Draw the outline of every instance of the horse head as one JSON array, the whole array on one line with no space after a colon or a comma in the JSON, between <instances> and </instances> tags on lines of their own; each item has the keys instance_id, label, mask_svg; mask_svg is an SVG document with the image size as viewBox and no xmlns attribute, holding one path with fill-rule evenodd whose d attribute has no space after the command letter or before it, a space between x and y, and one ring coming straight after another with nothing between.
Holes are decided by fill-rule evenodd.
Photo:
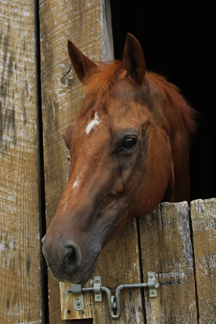
<instances>
[{"instance_id":1,"label":"horse head","mask_svg":"<svg viewBox=\"0 0 216 324\"><path fill-rule=\"evenodd\" d=\"M86 93L79 113L75 120L67 129L64 134L64 140L71 154L71 167L68 183L59 204L54 218L43 240L43 253L54 278L60 281L65 281L77 283L84 283L91 277L97 265L99 255L103 247L131 218L147 214L153 210L163 199L170 201L188 199L189 182L188 171L188 138L187 125L190 121L191 117L190 113L183 113L175 97L182 98L175 87L159 76L147 73L144 55L140 44L134 36L128 33L124 49L122 62L116 61L98 66L88 58L69 40L68 45L69 55L74 69L79 79L86 87Z\"/></svg>"}]
</instances>

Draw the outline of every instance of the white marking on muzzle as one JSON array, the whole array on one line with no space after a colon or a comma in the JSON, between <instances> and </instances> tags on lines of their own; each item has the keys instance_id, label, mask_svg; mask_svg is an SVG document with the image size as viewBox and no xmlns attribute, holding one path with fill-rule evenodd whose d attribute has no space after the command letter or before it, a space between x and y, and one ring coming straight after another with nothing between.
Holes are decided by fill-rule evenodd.
<instances>
[{"instance_id":1,"label":"white marking on muzzle","mask_svg":"<svg viewBox=\"0 0 216 324\"><path fill-rule=\"evenodd\" d=\"M83 178L84 174L85 174L86 166L83 166L83 167L79 173L75 178L75 180L72 187L74 189L79 187Z\"/></svg>"},{"instance_id":2,"label":"white marking on muzzle","mask_svg":"<svg viewBox=\"0 0 216 324\"><path fill-rule=\"evenodd\" d=\"M73 185L73 189L74 188L78 187L79 183L79 180L75 180L75 181Z\"/></svg>"},{"instance_id":3,"label":"white marking on muzzle","mask_svg":"<svg viewBox=\"0 0 216 324\"><path fill-rule=\"evenodd\" d=\"M94 126L99 124L100 123L99 118L96 112L94 118L91 122L90 121L86 128L86 130L85 130L87 135L89 135L89 134L91 130Z\"/></svg>"}]
</instances>

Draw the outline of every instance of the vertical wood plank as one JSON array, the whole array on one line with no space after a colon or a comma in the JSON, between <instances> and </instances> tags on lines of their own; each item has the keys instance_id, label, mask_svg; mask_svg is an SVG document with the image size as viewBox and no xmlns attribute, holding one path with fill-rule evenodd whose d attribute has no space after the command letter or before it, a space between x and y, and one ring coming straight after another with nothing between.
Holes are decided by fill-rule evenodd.
<instances>
[{"instance_id":1,"label":"vertical wood plank","mask_svg":"<svg viewBox=\"0 0 216 324\"><path fill-rule=\"evenodd\" d=\"M117 286L124 284L132 284L141 282L141 278L139 256L139 249L137 225L136 219L132 219L127 225L116 237L111 240L105 248L100 257L99 263L96 271L96 275L100 275L102 279L102 285L110 288L113 293ZM142 304L142 294L140 289L123 289L120 295L122 314L119 319L112 319L109 314L107 298L105 293L103 293L103 303L98 303L92 302L93 305L92 310L94 324L99 324L103 323L110 324L114 323L119 324L143 324L144 320Z\"/></svg>"},{"instance_id":2,"label":"vertical wood plank","mask_svg":"<svg viewBox=\"0 0 216 324\"><path fill-rule=\"evenodd\" d=\"M47 227L48 227L55 213L59 201L67 183L70 165L69 160L69 154L63 141L62 135L68 125L72 122L80 108L83 97L83 87L73 71L70 71L71 64L68 56L67 47L67 40L70 39L88 56L94 61L109 60L113 58L111 25L109 9L109 1L105 0L91 0L87 1L83 0L40 0L41 55L42 106L43 114L45 181L46 201L46 211ZM57 323L61 323L60 297L59 284L49 276L49 316L51 324Z\"/></svg>"},{"instance_id":3,"label":"vertical wood plank","mask_svg":"<svg viewBox=\"0 0 216 324\"><path fill-rule=\"evenodd\" d=\"M199 323L211 324L216 323L216 249L216 198L212 199L202 200L201 199L191 202L191 213L193 233L193 240L195 260L196 283L197 287L197 293L199 312Z\"/></svg>"},{"instance_id":4,"label":"vertical wood plank","mask_svg":"<svg viewBox=\"0 0 216 324\"><path fill-rule=\"evenodd\" d=\"M0 189L0 255L1 259L0 268L0 323L8 324L15 323L42 323L42 298L40 268L40 250L39 215L40 210L39 183L40 168L39 164L38 125L35 74L36 74L35 61L34 16L32 0L20 1L16 0L12 1L2 0L0 14L1 28L0 47L0 76L1 80L0 91L0 172L1 176Z\"/></svg>"},{"instance_id":5,"label":"vertical wood plank","mask_svg":"<svg viewBox=\"0 0 216 324\"><path fill-rule=\"evenodd\" d=\"M147 289L144 291L147 323L155 324L156 323L197 323L197 312L195 292L195 287L191 236L189 222L189 208L186 202L176 204L172 203L163 203L150 214L139 219L140 227L141 250L142 258L143 275L145 283L147 280L147 271L153 271L157 273L160 285L157 298L149 298Z\"/></svg>"}]
</instances>

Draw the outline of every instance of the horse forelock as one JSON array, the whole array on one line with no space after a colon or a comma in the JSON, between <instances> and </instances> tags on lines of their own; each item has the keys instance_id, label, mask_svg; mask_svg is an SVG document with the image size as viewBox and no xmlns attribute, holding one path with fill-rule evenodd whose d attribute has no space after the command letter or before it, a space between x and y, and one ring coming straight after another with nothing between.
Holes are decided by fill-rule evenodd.
<instances>
[{"instance_id":1,"label":"horse forelock","mask_svg":"<svg viewBox=\"0 0 216 324\"><path fill-rule=\"evenodd\" d=\"M80 111L81 116L85 115L92 107L95 107L95 103L98 102L97 108L106 110L106 105L109 99L111 93L118 81L123 82L120 84L130 84L131 91L130 92L132 96L133 100L143 102L148 92L147 87L136 84L131 82L126 76L126 69L122 61L114 60L115 61L105 63L101 63L101 66L94 70L88 75L86 76L85 85L85 102L83 106Z\"/></svg>"},{"instance_id":2,"label":"horse forelock","mask_svg":"<svg viewBox=\"0 0 216 324\"><path fill-rule=\"evenodd\" d=\"M120 75L125 69L123 62L115 60L116 61L105 63L101 63L101 66L94 70L91 74L87 75L86 80L86 92L91 95L97 97L97 100L105 102L108 99L110 92L114 85Z\"/></svg>"}]
</instances>

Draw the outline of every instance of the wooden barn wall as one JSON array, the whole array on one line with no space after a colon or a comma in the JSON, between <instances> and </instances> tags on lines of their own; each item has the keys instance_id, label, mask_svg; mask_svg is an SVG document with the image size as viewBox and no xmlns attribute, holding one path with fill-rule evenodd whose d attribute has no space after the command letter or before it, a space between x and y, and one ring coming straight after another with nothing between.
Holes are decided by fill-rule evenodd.
<instances>
[{"instance_id":1,"label":"wooden barn wall","mask_svg":"<svg viewBox=\"0 0 216 324\"><path fill-rule=\"evenodd\" d=\"M0 187L0 297L0 323L4 324L19 323L42 323L42 297L40 251L40 208L41 204L40 193L40 168L38 108L36 58L35 54L36 48L34 9L34 4L32 0L20 1L16 0L12 1L2 0L0 14L0 106L0 174L1 178Z\"/></svg>"},{"instance_id":2,"label":"wooden barn wall","mask_svg":"<svg viewBox=\"0 0 216 324\"><path fill-rule=\"evenodd\" d=\"M40 241L44 231L45 222L44 215L46 211L46 226L49 226L67 182L70 165L70 157L63 140L63 132L76 116L83 98L83 87L73 72L67 51L67 39L71 39L85 54L96 61L113 59L112 36L109 0L86 1L82 0L26 0L26 2L2 0L0 15L1 24L0 43L0 168L1 172L0 193L0 254L1 258L0 273L0 323L8 324L15 323L77 324L130 323L216 323L216 300L215 293L216 281L216 231L215 227L216 199L192 201L190 209L186 202L175 204L163 203L150 214L138 220L134 219L103 249L95 275L101 275L103 285L112 288L124 283L136 283L148 280L146 276L148 271L156 271L159 283L158 298L150 299L146 290L134 289L121 291L121 299L123 308L121 318L113 321L108 313L106 297L101 304L95 303L89 293L85 297L86 308L81 312L75 312L71 306L70 295L67 299L64 290L69 286L57 282L49 276L47 287L42 279L44 275ZM46 182L43 189L43 177Z\"/></svg>"}]
</instances>

